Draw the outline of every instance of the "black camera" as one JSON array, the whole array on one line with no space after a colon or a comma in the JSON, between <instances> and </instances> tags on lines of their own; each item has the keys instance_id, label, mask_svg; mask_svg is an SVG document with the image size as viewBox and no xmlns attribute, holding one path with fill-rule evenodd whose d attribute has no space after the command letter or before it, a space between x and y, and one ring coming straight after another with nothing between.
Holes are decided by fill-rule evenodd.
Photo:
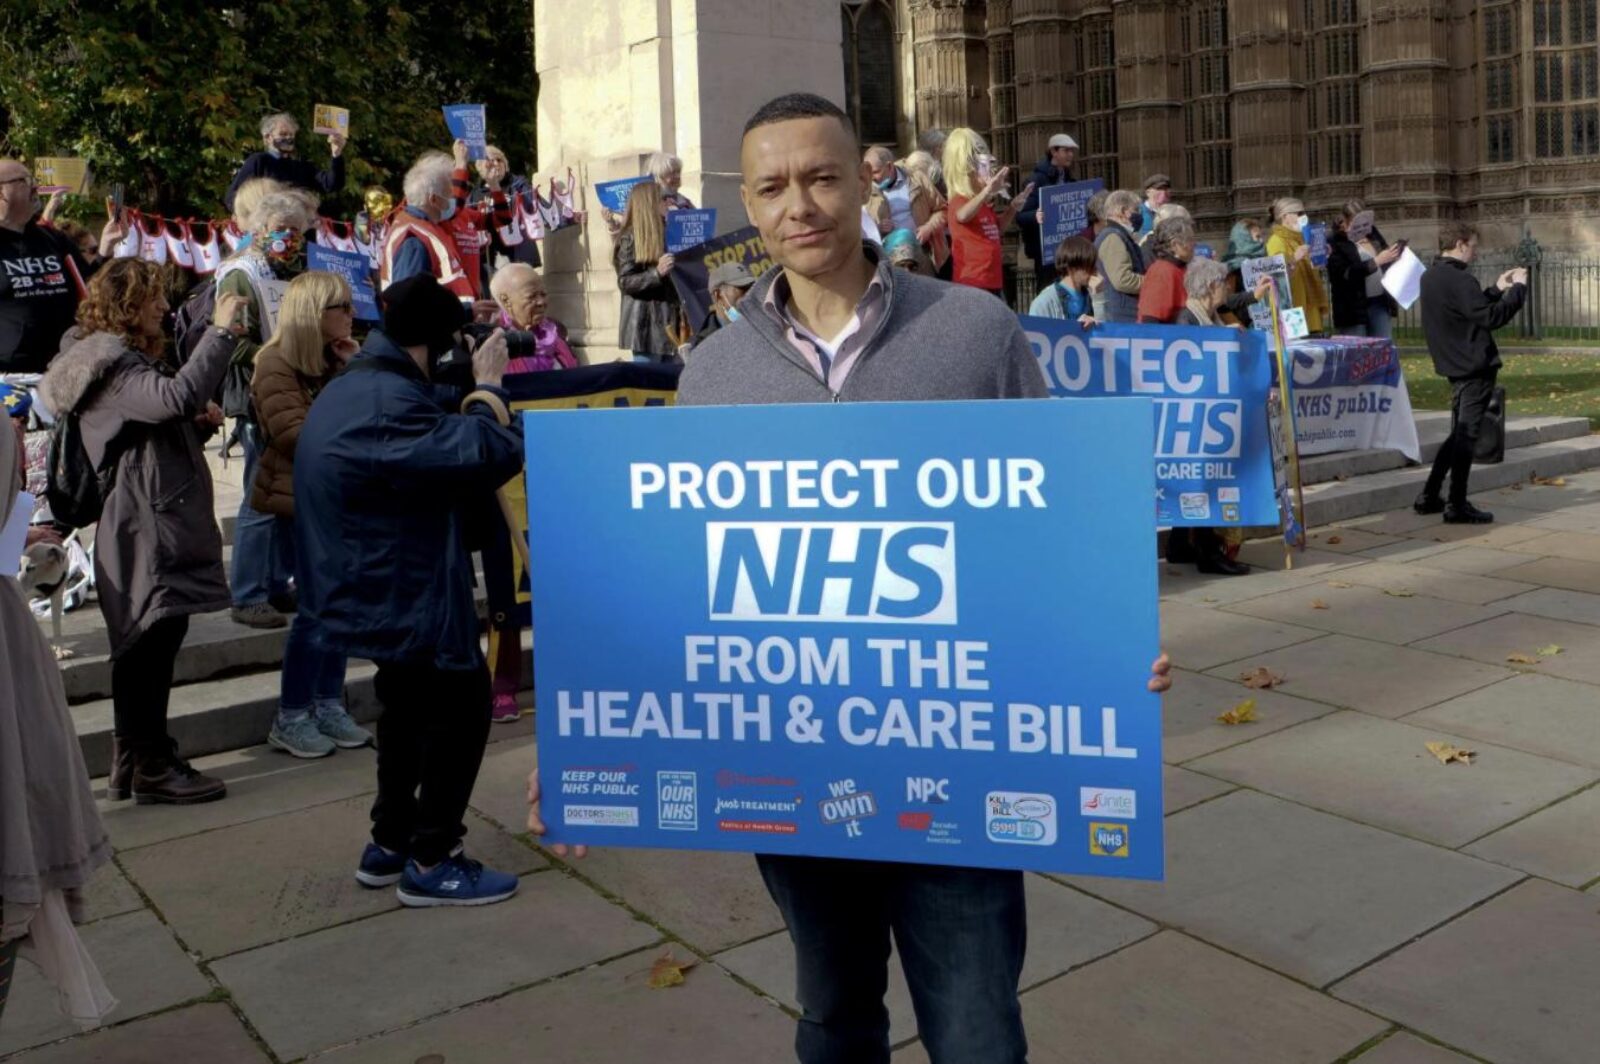
<instances>
[{"instance_id":1,"label":"black camera","mask_svg":"<svg viewBox=\"0 0 1600 1064\"><path fill-rule=\"evenodd\" d=\"M533 333L521 330L505 329L504 334L508 352L508 359L531 358L537 354L536 340ZM487 340L499 326L486 323L472 323L462 327L463 336L467 338L469 351L475 350L477 346Z\"/></svg>"}]
</instances>

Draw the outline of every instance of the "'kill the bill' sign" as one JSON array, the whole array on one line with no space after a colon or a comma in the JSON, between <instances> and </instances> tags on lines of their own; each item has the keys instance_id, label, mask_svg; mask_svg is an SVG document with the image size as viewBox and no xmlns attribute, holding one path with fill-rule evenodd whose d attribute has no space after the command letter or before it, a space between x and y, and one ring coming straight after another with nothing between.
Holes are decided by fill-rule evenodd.
<instances>
[{"instance_id":1,"label":"'kill the bill' sign","mask_svg":"<svg viewBox=\"0 0 1600 1064\"><path fill-rule=\"evenodd\" d=\"M1146 687L1158 643L1154 555L1152 409L1148 398L528 412L524 414L543 811L551 842L792 854L1154 878L1163 874L1160 702Z\"/></svg>"}]
</instances>

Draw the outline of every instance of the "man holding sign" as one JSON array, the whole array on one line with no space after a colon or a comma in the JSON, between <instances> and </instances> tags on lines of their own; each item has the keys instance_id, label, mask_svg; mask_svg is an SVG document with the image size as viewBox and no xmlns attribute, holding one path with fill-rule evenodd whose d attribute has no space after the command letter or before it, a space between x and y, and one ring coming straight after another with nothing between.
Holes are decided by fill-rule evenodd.
<instances>
[{"instance_id":1,"label":"man holding sign","mask_svg":"<svg viewBox=\"0 0 1600 1064\"><path fill-rule=\"evenodd\" d=\"M742 145L742 200L776 265L745 298L746 312L700 346L680 381L678 404L699 406L911 400L1043 398L1046 385L1030 346L1004 304L980 294L893 269L860 239L860 217L871 179L849 120L834 104L811 94L791 94L766 103L746 125ZM898 942L923 1039L932 1060L1017 1064L1027 1056L1017 992L1027 934L1023 881L1018 871L796 856L791 852L757 856L761 872L795 942L802 1016L795 1045L802 1064L888 1058L888 1016L883 1004L891 930ZM832 807L861 810L872 802L847 779L830 788ZM537 771L529 780L530 830L544 835ZM1165 657L1156 663L1147 686L1159 692L1170 685ZM1007 795L993 797L1001 820L1012 815Z\"/></svg>"},{"instance_id":2,"label":"man holding sign","mask_svg":"<svg viewBox=\"0 0 1600 1064\"><path fill-rule=\"evenodd\" d=\"M272 178L296 188L302 188L322 196L335 194L342 190L345 180L345 162L342 154L346 144L346 137L339 133L328 134L331 157L329 168L319 171L314 164L295 156L298 123L292 114L278 113L263 118L260 128L265 150L250 155L236 173L223 201L231 213L234 197L241 185L254 178Z\"/></svg>"}]
</instances>

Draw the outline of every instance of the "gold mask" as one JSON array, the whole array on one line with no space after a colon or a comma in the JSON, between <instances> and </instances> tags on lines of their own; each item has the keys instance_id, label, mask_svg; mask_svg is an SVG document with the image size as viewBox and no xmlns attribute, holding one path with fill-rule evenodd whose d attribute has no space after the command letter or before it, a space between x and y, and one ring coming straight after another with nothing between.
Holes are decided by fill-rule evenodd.
<instances>
[{"instance_id":1,"label":"gold mask","mask_svg":"<svg viewBox=\"0 0 1600 1064\"><path fill-rule=\"evenodd\" d=\"M364 192L364 204L369 215L375 220L386 217L393 210L394 203L392 195L384 188L377 186L370 186Z\"/></svg>"}]
</instances>

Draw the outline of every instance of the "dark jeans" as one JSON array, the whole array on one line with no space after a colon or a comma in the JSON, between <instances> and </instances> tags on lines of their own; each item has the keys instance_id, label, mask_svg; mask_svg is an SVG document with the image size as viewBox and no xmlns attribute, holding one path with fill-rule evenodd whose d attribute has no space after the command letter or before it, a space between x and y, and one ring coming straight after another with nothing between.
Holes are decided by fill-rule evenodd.
<instances>
[{"instance_id":1,"label":"dark jeans","mask_svg":"<svg viewBox=\"0 0 1600 1064\"><path fill-rule=\"evenodd\" d=\"M1452 380L1451 432L1438 452L1424 490L1429 497L1440 495L1447 472L1450 479L1448 502L1454 506L1467 502L1469 476L1476 444L1481 432L1482 424L1495 388L1497 372L1492 371L1486 376Z\"/></svg>"},{"instance_id":2,"label":"dark jeans","mask_svg":"<svg viewBox=\"0 0 1600 1064\"><path fill-rule=\"evenodd\" d=\"M921 1037L932 1064L1026 1064L1026 1045L1017 993L1027 943L1023 878L1020 872L758 854L758 865L771 895L784 916L797 956L797 995L803 1011L795 1039L799 1064L886 1064L889 1060L889 1018L884 1002L892 931L911 993Z\"/></svg>"},{"instance_id":3,"label":"dark jeans","mask_svg":"<svg viewBox=\"0 0 1600 1064\"><path fill-rule=\"evenodd\" d=\"M409 854L419 865L432 866L444 860L467 833L463 818L480 767L490 728L490 681L486 666L464 671L442 670L430 664L379 663L374 683L383 711L377 723L378 796L372 809L373 840L388 850Z\"/></svg>"},{"instance_id":4,"label":"dark jeans","mask_svg":"<svg viewBox=\"0 0 1600 1064\"><path fill-rule=\"evenodd\" d=\"M189 624L187 615L157 620L112 662L112 689L114 716L114 733L123 744L136 748L165 747L167 740L167 714L176 658L186 636Z\"/></svg>"}]
</instances>

